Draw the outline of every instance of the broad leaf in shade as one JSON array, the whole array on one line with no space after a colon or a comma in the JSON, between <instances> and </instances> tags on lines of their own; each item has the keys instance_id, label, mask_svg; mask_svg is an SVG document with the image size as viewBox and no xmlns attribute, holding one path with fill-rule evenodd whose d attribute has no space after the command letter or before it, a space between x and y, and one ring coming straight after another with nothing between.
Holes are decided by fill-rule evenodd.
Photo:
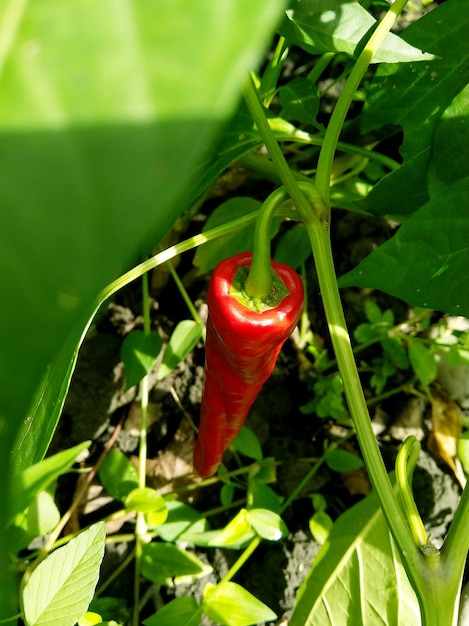
<instances>
[{"instance_id":1,"label":"broad leaf in shade","mask_svg":"<svg viewBox=\"0 0 469 626\"><path fill-rule=\"evenodd\" d=\"M404 223L393 237L368 256L354 269L340 278L339 287L355 286L379 289L403 300L411 305L440 310L455 315L469 316L469 291L467 287L467 269L469 265L469 226L467 204L467 193L469 177L454 185L445 193L432 199Z\"/></svg>"},{"instance_id":2,"label":"broad leaf in shade","mask_svg":"<svg viewBox=\"0 0 469 626\"><path fill-rule=\"evenodd\" d=\"M374 626L378 624L404 624L408 626L419 626L421 622L417 598L409 582L375 495L371 495L347 511L336 520L312 567L298 592L297 603L289 623L290 626L348 626L355 623L364 626Z\"/></svg>"},{"instance_id":3,"label":"broad leaf in shade","mask_svg":"<svg viewBox=\"0 0 469 626\"><path fill-rule=\"evenodd\" d=\"M344 52L354 57L361 49L360 45L369 34L376 22L369 12L357 3L350 0L295 0L287 11L287 16L281 27L281 31L288 41L314 54L321 54L327 52ZM388 34L382 45L373 58L372 62L377 63L385 62L389 63L396 62L418 61L432 58L432 54L425 54L422 50L433 51L429 48L416 48L393 34Z\"/></svg>"},{"instance_id":4,"label":"broad leaf in shade","mask_svg":"<svg viewBox=\"0 0 469 626\"><path fill-rule=\"evenodd\" d=\"M260 61L285 4L284 0L224 0L223 5L207 0L169 0L153 1L107 0L100 2L37 0L31 3L8 0L0 4L0 169L3 173L0 191L0 291L2 295L0 326L3 330L0 348L0 474L3 484L9 484L6 473L16 434L30 411L29 427L14 453L28 465L42 459L57 422L82 331L95 309L94 302L101 289L159 242L185 207L184 198L195 176L196 166L208 151L225 121L233 114L246 73ZM14 595L2 580L8 569L0 566L0 594L11 601L0 602L0 618L14 613ZM52 403L45 408L40 401L46 397ZM40 384L34 410L30 408ZM39 440L29 433L41 433ZM0 556L7 553L0 545Z\"/></svg>"},{"instance_id":5,"label":"broad leaf in shade","mask_svg":"<svg viewBox=\"0 0 469 626\"><path fill-rule=\"evenodd\" d=\"M367 132L388 124L394 124L402 127L404 138L400 151L404 161L401 167L384 178L360 205L375 215L407 216L425 203L429 199L428 174L431 157L443 170L446 182L453 182L468 174L460 160L449 181L448 176L452 164L456 163L462 143L460 133L466 132L461 124L461 112L466 118L469 112L467 100L453 104L453 100L466 87L469 77L469 50L466 42L469 25L469 0L449 0L420 19L403 32L402 37L418 47L429 47L438 58L430 62L402 64L386 64L379 67L368 91L362 122L362 132ZM441 161L442 143L446 154L451 153L451 159L446 167ZM430 189L435 178L435 169L430 171ZM443 115L446 120L443 131L439 122ZM440 126L440 134L434 134ZM438 191L434 186L432 193Z\"/></svg>"},{"instance_id":6,"label":"broad leaf in shade","mask_svg":"<svg viewBox=\"0 0 469 626\"><path fill-rule=\"evenodd\" d=\"M434 136L428 176L430 197L443 192L456 182L469 174L469 84L462 91L458 93L443 114L436 126Z\"/></svg>"}]
</instances>

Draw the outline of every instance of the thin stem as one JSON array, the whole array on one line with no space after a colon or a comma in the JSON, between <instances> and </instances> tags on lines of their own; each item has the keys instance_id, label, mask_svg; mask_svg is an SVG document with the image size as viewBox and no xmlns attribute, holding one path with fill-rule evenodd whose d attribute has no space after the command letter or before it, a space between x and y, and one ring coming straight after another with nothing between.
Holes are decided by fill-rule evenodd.
<instances>
[{"instance_id":1,"label":"thin stem","mask_svg":"<svg viewBox=\"0 0 469 626\"><path fill-rule=\"evenodd\" d=\"M254 552L260 544L262 540L260 536L254 538L225 575L220 581L219 585L220 584L231 580L241 568L244 564Z\"/></svg>"},{"instance_id":2,"label":"thin stem","mask_svg":"<svg viewBox=\"0 0 469 626\"><path fill-rule=\"evenodd\" d=\"M149 376L147 375L141 380L141 407L138 468L138 476L139 488L144 488L146 484L147 439L148 404L149 398ZM139 626L140 582L141 564L143 552L143 539L147 531L145 516L143 512L137 512L136 519L135 538L136 542L135 549L134 580L134 601L132 621L134 626ZM143 325L145 335L149 335L151 331L150 303L148 281L148 275L146 272L142 277L143 307Z\"/></svg>"},{"instance_id":3,"label":"thin stem","mask_svg":"<svg viewBox=\"0 0 469 626\"><path fill-rule=\"evenodd\" d=\"M330 195L330 185L332 166L339 137L349 108L356 90L376 52L406 4L408 0L396 0L379 24L359 56L339 97L335 106L324 137L324 141L319 156L316 180L317 189L328 206Z\"/></svg>"},{"instance_id":4,"label":"thin stem","mask_svg":"<svg viewBox=\"0 0 469 626\"><path fill-rule=\"evenodd\" d=\"M196 323L203 325L202 321L185 287L173 265L171 261L167 261L166 265L183 299L193 318Z\"/></svg>"}]
</instances>

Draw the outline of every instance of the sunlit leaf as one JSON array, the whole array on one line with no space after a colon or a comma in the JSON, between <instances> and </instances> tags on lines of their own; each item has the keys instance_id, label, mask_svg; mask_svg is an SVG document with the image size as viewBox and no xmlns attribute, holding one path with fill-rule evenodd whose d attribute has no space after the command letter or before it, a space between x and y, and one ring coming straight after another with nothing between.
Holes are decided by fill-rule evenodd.
<instances>
[{"instance_id":1,"label":"sunlit leaf","mask_svg":"<svg viewBox=\"0 0 469 626\"><path fill-rule=\"evenodd\" d=\"M351 56L356 56L359 45L364 37L369 36L369 32L376 22L367 10L358 4L349 0L295 0L287 12L287 18L282 25L281 32L291 42L314 54L321 54L327 52L345 52ZM389 33L373 58L373 62L398 62L427 60L432 58L432 54L423 54L421 50L410 45L395 35Z\"/></svg>"},{"instance_id":2,"label":"sunlit leaf","mask_svg":"<svg viewBox=\"0 0 469 626\"><path fill-rule=\"evenodd\" d=\"M331 517L324 511L317 511L312 516L309 521L309 528L312 535L321 545L324 544L328 537L333 525L333 521Z\"/></svg>"},{"instance_id":3,"label":"sunlit leaf","mask_svg":"<svg viewBox=\"0 0 469 626\"><path fill-rule=\"evenodd\" d=\"M144 626L175 626L179 624L186 626L199 626L202 612L202 608L197 603L193 597L182 596L173 600L160 609L153 615L143 621Z\"/></svg>"},{"instance_id":4,"label":"sunlit leaf","mask_svg":"<svg viewBox=\"0 0 469 626\"><path fill-rule=\"evenodd\" d=\"M157 378L160 380L164 379L167 374L174 370L177 366L195 346L203 335L204 326L192 320L183 320L177 325L172 334L163 354L163 358L158 370Z\"/></svg>"},{"instance_id":5,"label":"sunlit leaf","mask_svg":"<svg viewBox=\"0 0 469 626\"><path fill-rule=\"evenodd\" d=\"M279 515L270 510L259 508L254 508L249 510L249 517L253 528L259 536L269 541L277 541L284 537L288 534L288 529L285 523Z\"/></svg>"},{"instance_id":6,"label":"sunlit leaf","mask_svg":"<svg viewBox=\"0 0 469 626\"><path fill-rule=\"evenodd\" d=\"M410 363L420 382L423 386L427 386L437 377L437 364L434 356L423 343L408 336L409 359Z\"/></svg>"},{"instance_id":7,"label":"sunlit leaf","mask_svg":"<svg viewBox=\"0 0 469 626\"><path fill-rule=\"evenodd\" d=\"M228 546L246 539L251 533L251 523L249 513L245 509L241 509L235 517L229 522L225 528L218 533L210 543L210 545L219 546Z\"/></svg>"},{"instance_id":8,"label":"sunlit leaf","mask_svg":"<svg viewBox=\"0 0 469 626\"><path fill-rule=\"evenodd\" d=\"M10 515L14 515L24 510L38 493L43 490L53 481L72 466L80 454L89 447L90 442L84 442L69 449L58 453L18 473L14 478L15 490L10 505Z\"/></svg>"},{"instance_id":9,"label":"sunlit leaf","mask_svg":"<svg viewBox=\"0 0 469 626\"><path fill-rule=\"evenodd\" d=\"M336 520L326 541L320 550L308 575L300 587L295 608L289 622L290 626L351 626L359 615L361 626L377 626L376 616L393 615L394 623L409 626L421 626L418 601L406 575L376 496L367 497L342 515Z\"/></svg>"},{"instance_id":10,"label":"sunlit leaf","mask_svg":"<svg viewBox=\"0 0 469 626\"><path fill-rule=\"evenodd\" d=\"M86 611L91 601L98 578L100 565L103 557L105 533L104 523L100 522L84 531L64 546L56 550L37 566L28 579L23 591L23 603L26 626L73 626Z\"/></svg>"},{"instance_id":11,"label":"sunlit leaf","mask_svg":"<svg viewBox=\"0 0 469 626\"><path fill-rule=\"evenodd\" d=\"M276 619L276 614L267 606L238 584L231 582L223 582L215 586L206 586L202 603L203 611L216 623L222 626L248 626L263 621L270 621Z\"/></svg>"},{"instance_id":12,"label":"sunlit leaf","mask_svg":"<svg viewBox=\"0 0 469 626\"><path fill-rule=\"evenodd\" d=\"M466 480L458 455L458 443L461 432L462 424L462 419L461 412L457 404L442 390L431 389L432 405L432 429L427 442L427 446L430 452L447 465L453 472L455 476L464 488Z\"/></svg>"},{"instance_id":13,"label":"sunlit leaf","mask_svg":"<svg viewBox=\"0 0 469 626\"><path fill-rule=\"evenodd\" d=\"M167 509L165 500L157 491L149 487L145 487L141 488L136 488L129 492L124 499L124 504L127 510L148 513L159 513L164 518L159 523L163 523L167 516Z\"/></svg>"},{"instance_id":14,"label":"sunlit leaf","mask_svg":"<svg viewBox=\"0 0 469 626\"><path fill-rule=\"evenodd\" d=\"M101 464L98 471L102 484L110 495L117 500L122 500L126 496L134 489L138 487L138 473L136 469L125 455L119 450L115 448L111 448L103 462Z\"/></svg>"}]
</instances>

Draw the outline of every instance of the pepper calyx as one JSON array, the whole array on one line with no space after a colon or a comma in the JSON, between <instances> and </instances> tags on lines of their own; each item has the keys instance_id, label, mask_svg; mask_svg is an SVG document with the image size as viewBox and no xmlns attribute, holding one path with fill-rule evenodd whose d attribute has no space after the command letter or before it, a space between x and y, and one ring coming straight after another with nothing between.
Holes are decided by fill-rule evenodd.
<instances>
[{"instance_id":1,"label":"pepper calyx","mask_svg":"<svg viewBox=\"0 0 469 626\"><path fill-rule=\"evenodd\" d=\"M262 299L252 297L246 292L245 285L246 280L249 274L250 266L244 266L238 265L237 271L233 279L230 291L230 296L247 308L258 313L277 308L281 303L290 293L284 282L271 267L272 279L272 288L268 296Z\"/></svg>"}]
</instances>

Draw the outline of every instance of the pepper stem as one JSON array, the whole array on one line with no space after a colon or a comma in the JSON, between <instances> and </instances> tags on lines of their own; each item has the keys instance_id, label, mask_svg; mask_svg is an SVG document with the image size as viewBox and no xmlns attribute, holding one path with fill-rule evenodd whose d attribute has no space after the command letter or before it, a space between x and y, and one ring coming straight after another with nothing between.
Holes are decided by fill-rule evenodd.
<instances>
[{"instance_id":1,"label":"pepper stem","mask_svg":"<svg viewBox=\"0 0 469 626\"><path fill-rule=\"evenodd\" d=\"M277 209L283 202L289 198L287 190L282 186L271 193L262 205L256 222L252 263L247 277L245 283L245 290L248 296L256 300L263 300L268 297L272 290L273 283L271 263L270 261L271 251L270 236L272 219Z\"/></svg>"}]
</instances>

